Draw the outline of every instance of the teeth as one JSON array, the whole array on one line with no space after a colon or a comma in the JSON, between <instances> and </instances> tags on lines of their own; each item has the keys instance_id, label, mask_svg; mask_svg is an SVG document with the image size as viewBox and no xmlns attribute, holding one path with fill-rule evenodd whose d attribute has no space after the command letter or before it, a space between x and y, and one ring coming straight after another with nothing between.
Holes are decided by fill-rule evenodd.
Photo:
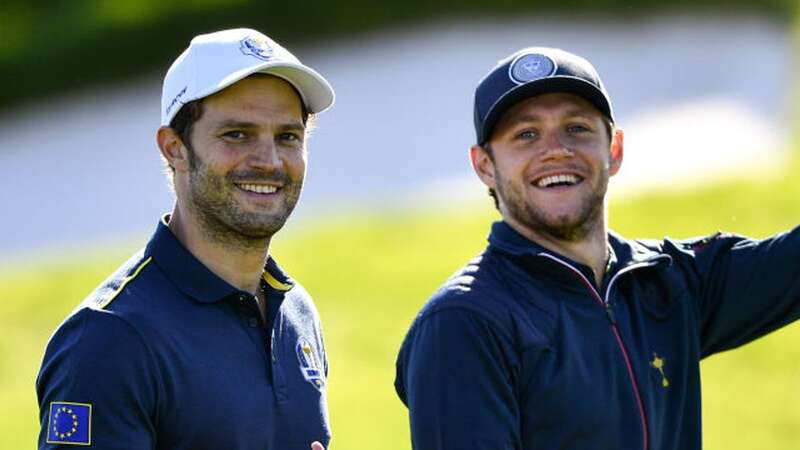
<instances>
[{"instance_id":1,"label":"teeth","mask_svg":"<svg viewBox=\"0 0 800 450\"><path fill-rule=\"evenodd\" d=\"M277 187L268 185L246 184L237 185L242 189L246 191L262 194L266 194L273 193L277 191Z\"/></svg>"},{"instance_id":2,"label":"teeth","mask_svg":"<svg viewBox=\"0 0 800 450\"><path fill-rule=\"evenodd\" d=\"M571 185L578 183L579 179L576 175L561 174L563 175L556 175L545 177L541 179L537 182L537 186L541 188L548 187L554 184L561 183L565 183Z\"/></svg>"}]
</instances>

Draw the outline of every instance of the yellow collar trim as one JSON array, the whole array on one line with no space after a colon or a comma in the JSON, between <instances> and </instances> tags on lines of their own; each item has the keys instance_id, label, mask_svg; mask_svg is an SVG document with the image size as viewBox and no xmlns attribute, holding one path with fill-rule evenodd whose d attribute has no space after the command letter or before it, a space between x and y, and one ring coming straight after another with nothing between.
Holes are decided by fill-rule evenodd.
<instances>
[{"instance_id":1,"label":"yellow collar trim","mask_svg":"<svg viewBox=\"0 0 800 450\"><path fill-rule=\"evenodd\" d=\"M290 290L292 286L288 284L283 283L278 280L272 275L269 272L265 271L262 277L265 282L271 287L277 290L282 291L286 291Z\"/></svg>"},{"instance_id":2,"label":"yellow collar trim","mask_svg":"<svg viewBox=\"0 0 800 450\"><path fill-rule=\"evenodd\" d=\"M137 277L144 267L148 265L152 260L152 256L146 259L140 263L140 265L136 268L132 274L124 278L118 288L101 303L98 306L99 309L103 309L107 308L110 303L119 295L126 286L130 282Z\"/></svg>"}]
</instances>

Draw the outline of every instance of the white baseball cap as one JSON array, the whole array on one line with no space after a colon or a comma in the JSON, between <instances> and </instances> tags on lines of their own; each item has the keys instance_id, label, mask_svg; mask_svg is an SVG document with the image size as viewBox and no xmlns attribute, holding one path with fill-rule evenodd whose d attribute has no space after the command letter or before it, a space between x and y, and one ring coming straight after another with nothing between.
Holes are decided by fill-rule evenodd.
<instances>
[{"instance_id":1,"label":"white baseball cap","mask_svg":"<svg viewBox=\"0 0 800 450\"><path fill-rule=\"evenodd\" d=\"M302 64L294 55L267 36L252 29L240 28L199 35L192 39L188 48L173 62L164 79L161 102L161 125L166 127L184 104L211 95L254 73L267 73L284 79L296 89L309 113L319 113L333 105L335 95L328 81L314 70Z\"/></svg>"}]
</instances>

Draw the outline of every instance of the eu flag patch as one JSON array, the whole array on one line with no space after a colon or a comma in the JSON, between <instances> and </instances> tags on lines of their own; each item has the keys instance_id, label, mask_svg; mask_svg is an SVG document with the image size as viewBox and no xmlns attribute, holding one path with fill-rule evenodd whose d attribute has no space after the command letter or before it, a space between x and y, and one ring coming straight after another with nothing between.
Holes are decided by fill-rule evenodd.
<instances>
[{"instance_id":1,"label":"eu flag patch","mask_svg":"<svg viewBox=\"0 0 800 450\"><path fill-rule=\"evenodd\" d=\"M91 413L92 405L90 404L67 402L51 402L50 407L47 439L47 443L53 443L79 445L91 445Z\"/></svg>"}]
</instances>

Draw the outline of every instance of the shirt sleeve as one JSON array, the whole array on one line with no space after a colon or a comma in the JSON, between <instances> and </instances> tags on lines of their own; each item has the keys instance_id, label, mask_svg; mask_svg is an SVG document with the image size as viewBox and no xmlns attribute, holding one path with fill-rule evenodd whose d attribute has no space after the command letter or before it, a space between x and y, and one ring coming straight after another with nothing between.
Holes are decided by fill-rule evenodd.
<instances>
[{"instance_id":1,"label":"shirt sleeve","mask_svg":"<svg viewBox=\"0 0 800 450\"><path fill-rule=\"evenodd\" d=\"M95 449L134 450L153 449L155 440L155 413L157 393L152 359L141 336L126 322L110 312L82 309L66 320L55 333L48 344L37 380L41 427L38 446L39 450L74 449L76 445L89 445Z\"/></svg>"},{"instance_id":2,"label":"shirt sleeve","mask_svg":"<svg viewBox=\"0 0 800 450\"><path fill-rule=\"evenodd\" d=\"M685 244L687 248L694 252L694 262L700 281L701 344L703 357L743 345L800 318L800 226L791 231L763 240L754 240L738 236L718 234L704 240Z\"/></svg>"},{"instance_id":3,"label":"shirt sleeve","mask_svg":"<svg viewBox=\"0 0 800 450\"><path fill-rule=\"evenodd\" d=\"M434 312L421 319L411 329L398 356L395 386L398 394L409 410L412 445L415 450L474 449L506 450L516 448L519 441L519 408L514 394L513 369L507 355L509 348L508 339L496 333L489 323L473 311L454 308Z\"/></svg>"}]
</instances>

